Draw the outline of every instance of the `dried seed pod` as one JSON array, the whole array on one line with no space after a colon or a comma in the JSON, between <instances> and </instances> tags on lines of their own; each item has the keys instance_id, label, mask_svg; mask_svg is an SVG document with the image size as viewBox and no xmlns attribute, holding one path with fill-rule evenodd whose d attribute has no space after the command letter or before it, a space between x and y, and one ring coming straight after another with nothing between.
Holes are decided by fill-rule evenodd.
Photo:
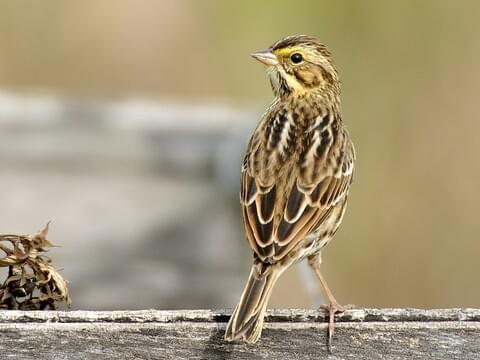
<instances>
[{"instance_id":1,"label":"dried seed pod","mask_svg":"<svg viewBox=\"0 0 480 360\"><path fill-rule=\"evenodd\" d=\"M56 309L56 303L65 303L69 306L71 302L67 282L53 265L51 258L44 254L50 248L56 246L47 239L49 222L45 227L33 236L25 235L0 235L0 250L5 254L0 259L0 267L8 267L8 275L0 288L0 309L12 309L31 310Z\"/></svg>"}]
</instances>

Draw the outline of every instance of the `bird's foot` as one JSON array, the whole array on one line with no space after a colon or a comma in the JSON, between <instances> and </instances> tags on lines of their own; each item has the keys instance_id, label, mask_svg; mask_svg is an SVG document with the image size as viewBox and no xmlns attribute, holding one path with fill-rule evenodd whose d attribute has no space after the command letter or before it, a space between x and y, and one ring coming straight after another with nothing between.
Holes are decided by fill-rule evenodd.
<instances>
[{"instance_id":1,"label":"bird's foot","mask_svg":"<svg viewBox=\"0 0 480 360\"><path fill-rule=\"evenodd\" d=\"M335 323L334 325L335 318L335 314L343 313L344 311L355 308L355 306L351 304L345 305L341 305L335 301L327 305L320 305L320 309L328 311L329 315L328 333L328 337L327 344L329 353L332 353L332 338L333 338Z\"/></svg>"}]
</instances>

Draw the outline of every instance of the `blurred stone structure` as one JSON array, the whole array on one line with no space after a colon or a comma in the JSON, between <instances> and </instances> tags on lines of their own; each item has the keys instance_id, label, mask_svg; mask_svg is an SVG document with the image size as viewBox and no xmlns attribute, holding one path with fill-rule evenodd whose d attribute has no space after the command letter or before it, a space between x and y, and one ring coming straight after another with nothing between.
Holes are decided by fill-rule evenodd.
<instances>
[{"instance_id":1,"label":"blurred stone structure","mask_svg":"<svg viewBox=\"0 0 480 360\"><path fill-rule=\"evenodd\" d=\"M73 308L90 309L197 308L233 306L237 300L249 263L249 254L243 238L238 203L238 174L247 136L259 115L223 106L170 104L131 99L110 102L84 101L41 95L2 93L0 97L0 220L0 233L34 233L52 219L49 239L62 246L49 252L57 264L65 269L61 272L70 282Z\"/></svg>"}]
</instances>

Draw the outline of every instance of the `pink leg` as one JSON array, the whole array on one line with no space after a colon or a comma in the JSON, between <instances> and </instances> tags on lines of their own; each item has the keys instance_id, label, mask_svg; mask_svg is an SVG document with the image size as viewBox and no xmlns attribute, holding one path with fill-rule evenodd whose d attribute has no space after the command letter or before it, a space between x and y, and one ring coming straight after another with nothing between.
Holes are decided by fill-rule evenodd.
<instances>
[{"instance_id":1,"label":"pink leg","mask_svg":"<svg viewBox=\"0 0 480 360\"><path fill-rule=\"evenodd\" d=\"M320 281L321 284L329 303L328 305L322 305L321 308L328 310L329 314L328 337L328 347L330 353L331 351L331 347L332 339L334 332L334 318L336 313L341 313L352 306L345 307L339 304L332 293L320 271L321 257L320 253L309 258L309 264L312 268Z\"/></svg>"}]
</instances>

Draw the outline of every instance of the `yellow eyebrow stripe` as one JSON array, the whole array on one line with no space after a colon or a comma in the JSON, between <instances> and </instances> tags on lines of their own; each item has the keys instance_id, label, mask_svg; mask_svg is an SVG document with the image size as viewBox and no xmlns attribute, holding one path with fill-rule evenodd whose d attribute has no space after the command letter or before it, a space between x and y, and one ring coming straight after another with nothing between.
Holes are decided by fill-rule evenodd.
<instances>
[{"instance_id":1,"label":"yellow eyebrow stripe","mask_svg":"<svg viewBox=\"0 0 480 360\"><path fill-rule=\"evenodd\" d=\"M296 52L301 53L303 56L303 49L300 47L288 47L286 48L282 48L274 51L274 53L278 56L284 57L288 57L291 53Z\"/></svg>"}]
</instances>

